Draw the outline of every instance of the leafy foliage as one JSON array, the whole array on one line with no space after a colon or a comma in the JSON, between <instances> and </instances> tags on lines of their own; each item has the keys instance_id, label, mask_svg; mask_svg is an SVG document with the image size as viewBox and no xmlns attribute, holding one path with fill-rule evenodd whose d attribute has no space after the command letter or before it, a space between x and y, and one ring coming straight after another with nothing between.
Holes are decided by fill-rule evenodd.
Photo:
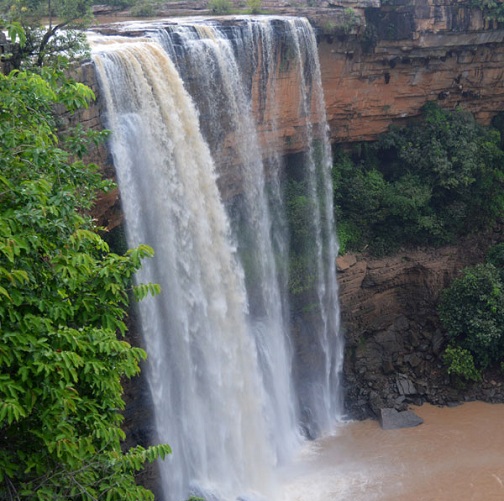
<instances>
[{"instance_id":1,"label":"leafy foliage","mask_svg":"<svg viewBox=\"0 0 504 501\"><path fill-rule=\"evenodd\" d=\"M501 360L504 355L504 285L496 268L491 264L481 264L474 267L466 268L461 277L453 281L450 287L443 291L438 309L441 320L449 336L454 344L459 347L468 350L479 368L485 368Z\"/></svg>"},{"instance_id":2,"label":"leafy foliage","mask_svg":"<svg viewBox=\"0 0 504 501\"><path fill-rule=\"evenodd\" d=\"M246 5L247 3L247 9L249 14L255 15L260 14L262 9L262 0L247 0Z\"/></svg>"},{"instance_id":3,"label":"leafy foliage","mask_svg":"<svg viewBox=\"0 0 504 501\"><path fill-rule=\"evenodd\" d=\"M289 275L289 291L296 303L296 298L305 304L310 302L305 296L312 292L317 278L316 263L316 257L317 249L315 237L313 216L314 212L314 200L308 195L307 179L291 179L287 182L286 191L286 213L289 226L290 242Z\"/></svg>"},{"instance_id":4,"label":"leafy foliage","mask_svg":"<svg viewBox=\"0 0 504 501\"><path fill-rule=\"evenodd\" d=\"M443 356L444 360L448 366L448 373L458 376L468 381L473 381L477 382L481 380L481 374L475 366L474 359L471 353L466 349L456 346L449 345L446 349Z\"/></svg>"},{"instance_id":5,"label":"leafy foliage","mask_svg":"<svg viewBox=\"0 0 504 501\"><path fill-rule=\"evenodd\" d=\"M488 252L487 251L486 261L494 265L502 273L500 274L504 273L504 242L494 246L490 248Z\"/></svg>"},{"instance_id":6,"label":"leafy foliage","mask_svg":"<svg viewBox=\"0 0 504 501\"><path fill-rule=\"evenodd\" d=\"M472 7L481 9L481 10L485 19L492 20L499 22L504 22L504 5L501 1L497 0L469 0L469 5Z\"/></svg>"},{"instance_id":7,"label":"leafy foliage","mask_svg":"<svg viewBox=\"0 0 504 501\"><path fill-rule=\"evenodd\" d=\"M71 111L86 104L94 97L87 87L63 77L63 72L43 69L40 75L23 72L0 75L0 156L2 163L0 178L0 498L137 500L152 499L151 493L135 484L134 474L144 463L166 455L171 449L164 445L121 452L123 406L121 378L135 376L146 353L116 336L126 333L125 317L130 291L135 290L139 297L160 291L153 283L133 287L132 280L143 259L153 255L152 249L143 245L120 256L111 252L87 213L97 191L110 189L110 183L103 181L95 165L86 165L80 160L87 141L99 141L104 134L75 132L62 142L56 134L52 108L57 103ZM78 143L79 149L65 151Z\"/></svg>"},{"instance_id":8,"label":"leafy foliage","mask_svg":"<svg viewBox=\"0 0 504 501\"><path fill-rule=\"evenodd\" d=\"M144 0L133 5L130 10L131 15L137 17L147 17L155 15L156 11L157 2L150 0Z\"/></svg>"},{"instance_id":9,"label":"leafy foliage","mask_svg":"<svg viewBox=\"0 0 504 501\"><path fill-rule=\"evenodd\" d=\"M354 9L350 7L344 9L343 14L342 24L340 28L344 34L349 34L358 27L360 26L360 21Z\"/></svg>"},{"instance_id":10,"label":"leafy foliage","mask_svg":"<svg viewBox=\"0 0 504 501\"><path fill-rule=\"evenodd\" d=\"M4 18L4 23L7 27L9 38L13 45L12 54L2 56L15 69L23 69L60 64L64 60L81 60L88 57L89 53L86 38L82 28L87 26L92 18L91 11L92 0L0 0L0 20Z\"/></svg>"},{"instance_id":11,"label":"leafy foliage","mask_svg":"<svg viewBox=\"0 0 504 501\"><path fill-rule=\"evenodd\" d=\"M352 240L348 242L349 248L358 249L368 245L377 253L392 252L402 245L436 245L450 242L459 236L492 224L504 212L504 164L498 131L478 125L470 114L462 111L447 112L430 102L423 110L423 120L408 127L392 128L373 145L363 145L350 156L340 151L336 156L334 175L336 216L352 229Z\"/></svg>"}]
</instances>

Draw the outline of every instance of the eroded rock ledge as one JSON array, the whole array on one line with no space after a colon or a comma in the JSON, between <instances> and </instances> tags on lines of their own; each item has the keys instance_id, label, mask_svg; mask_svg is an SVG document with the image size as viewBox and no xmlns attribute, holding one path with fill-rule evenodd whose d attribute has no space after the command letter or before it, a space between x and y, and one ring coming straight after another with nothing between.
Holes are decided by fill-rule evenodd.
<instances>
[{"instance_id":1,"label":"eroded rock ledge","mask_svg":"<svg viewBox=\"0 0 504 501\"><path fill-rule=\"evenodd\" d=\"M469 8L467 3L450 0L392 0L378 8L364 8L365 24L346 37L325 35L319 49L328 118L333 141L360 141L373 140L392 123L400 123L418 115L421 108L427 101L437 100L441 106L452 109L458 106L472 112L481 123L488 124L493 116L503 108L504 86L503 78L504 46L504 31L501 25L486 20L479 9Z\"/></svg>"},{"instance_id":2,"label":"eroded rock ledge","mask_svg":"<svg viewBox=\"0 0 504 501\"><path fill-rule=\"evenodd\" d=\"M420 404L427 402L444 405L464 400L478 399L493 402L504 402L504 384L490 375L482 383L459 387L447 375L441 356L446 343L436 311L436 305L440 293L464 267L481 262L488 246L504 239L502 229L493 233L471 238L457 245L436 249L411 251L384 258L371 258L365 255L349 255L338 258L338 275L343 328L346 338L345 374L348 412L354 418L377 417L381 408L393 408L404 411L409 403Z\"/></svg>"}]
</instances>

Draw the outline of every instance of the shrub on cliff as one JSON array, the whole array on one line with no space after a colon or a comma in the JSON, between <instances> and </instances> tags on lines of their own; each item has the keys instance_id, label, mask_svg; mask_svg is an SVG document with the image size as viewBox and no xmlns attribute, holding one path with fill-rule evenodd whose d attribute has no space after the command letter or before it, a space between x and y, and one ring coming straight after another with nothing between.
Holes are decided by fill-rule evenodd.
<instances>
[{"instance_id":1,"label":"shrub on cliff","mask_svg":"<svg viewBox=\"0 0 504 501\"><path fill-rule=\"evenodd\" d=\"M0 155L2 166L0 173L0 499L82 499L133 500L154 498L149 491L135 484L134 474L143 464L169 452L169 446L158 446L147 449L138 447L122 453L121 411L123 407L121 378L136 375L145 353L117 337L125 334L125 315L131 291L141 297L158 289L152 284L132 286L132 277L144 258L153 255L150 248L141 246L122 255L113 254L99 235L92 219L86 215L92 204L96 191L108 188L93 165L87 165L78 159L88 141L99 140L102 135L77 131L62 142L58 139L51 111L55 104L64 105L70 112L92 99L91 89L65 78L61 72L43 69L40 75L23 72L0 75Z\"/></svg>"},{"instance_id":2,"label":"shrub on cliff","mask_svg":"<svg viewBox=\"0 0 504 501\"><path fill-rule=\"evenodd\" d=\"M424 109L422 121L403 128L393 127L372 145L358 145L350 155L339 152L336 157L334 172L336 220L343 220L346 225L357 229L355 241L349 243L351 248L358 249L368 245L377 252L390 252L402 245L435 245L451 242L457 237L493 224L504 211L504 154L500 147L500 134L496 130L479 126L470 114L462 111L446 112L430 102Z\"/></svg>"},{"instance_id":3,"label":"shrub on cliff","mask_svg":"<svg viewBox=\"0 0 504 501\"><path fill-rule=\"evenodd\" d=\"M232 2L229 0L209 0L208 4L208 8L215 14L222 15L231 13L233 6Z\"/></svg>"},{"instance_id":4,"label":"shrub on cliff","mask_svg":"<svg viewBox=\"0 0 504 501\"><path fill-rule=\"evenodd\" d=\"M306 179L300 180L289 179L286 183L286 213L290 236L289 275L288 288L294 302L302 298L301 303L309 303L308 295L313 294L317 278L317 246L313 215L315 210L314 201L308 194Z\"/></svg>"},{"instance_id":5,"label":"shrub on cliff","mask_svg":"<svg viewBox=\"0 0 504 501\"><path fill-rule=\"evenodd\" d=\"M448 367L448 373L459 377L469 381L473 381L477 382L481 380L481 372L475 367L474 358L470 351L459 346L449 345L444 352L443 358Z\"/></svg>"},{"instance_id":6,"label":"shrub on cliff","mask_svg":"<svg viewBox=\"0 0 504 501\"><path fill-rule=\"evenodd\" d=\"M502 2L498 0L467 0L467 4L471 7L481 9L484 18L490 21L496 21L500 23L504 22L504 6Z\"/></svg>"},{"instance_id":7,"label":"shrub on cliff","mask_svg":"<svg viewBox=\"0 0 504 501\"><path fill-rule=\"evenodd\" d=\"M453 345L469 351L472 356L477 367L483 369L501 360L504 355L504 286L497 268L491 264L481 264L474 267L466 268L461 276L453 281L449 288L445 289L442 294L438 310L441 321Z\"/></svg>"},{"instance_id":8,"label":"shrub on cliff","mask_svg":"<svg viewBox=\"0 0 504 501\"><path fill-rule=\"evenodd\" d=\"M491 247L489 250L486 257L486 262L490 263L496 267L499 271L501 275L501 279L504 279L504 242Z\"/></svg>"}]
</instances>

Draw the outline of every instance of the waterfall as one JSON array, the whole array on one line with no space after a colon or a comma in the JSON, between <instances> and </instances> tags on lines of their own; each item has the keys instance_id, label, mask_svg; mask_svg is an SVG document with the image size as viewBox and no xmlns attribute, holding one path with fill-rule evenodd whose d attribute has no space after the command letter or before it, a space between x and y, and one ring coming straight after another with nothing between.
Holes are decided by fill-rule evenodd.
<instances>
[{"instance_id":1,"label":"waterfall","mask_svg":"<svg viewBox=\"0 0 504 501\"><path fill-rule=\"evenodd\" d=\"M165 500L182 501L195 494L210 500L252 499L277 500L281 497L275 482L275 468L289 460L299 447L302 428L309 437L328 430L342 414L338 379L341 368L335 264L337 248L334 235L330 167L331 159L315 39L307 21L293 18L243 18L227 23L186 21L120 26L129 36L89 35L106 110L105 122L112 131L110 146L119 183L129 246L147 243L155 249L156 258L144 264L136 279L160 283L162 295L142 301L139 308L142 331L149 357L148 378L152 396L158 440L171 444L174 454L159 467ZM296 299L299 303L310 297L310 314L301 314L289 299L292 228L284 186L290 168L273 133L278 124L278 76L288 64L296 76L299 108L307 150L302 156L304 197L309 200L310 274L315 280L309 294Z\"/></svg>"}]
</instances>

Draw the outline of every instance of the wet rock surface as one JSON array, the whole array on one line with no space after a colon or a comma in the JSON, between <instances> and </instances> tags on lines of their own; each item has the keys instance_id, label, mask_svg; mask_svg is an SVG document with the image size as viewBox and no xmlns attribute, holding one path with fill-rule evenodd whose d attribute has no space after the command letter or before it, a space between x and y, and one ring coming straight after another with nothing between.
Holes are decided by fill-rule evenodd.
<instances>
[{"instance_id":1,"label":"wet rock surface","mask_svg":"<svg viewBox=\"0 0 504 501\"><path fill-rule=\"evenodd\" d=\"M384 408L379 410L379 420L381 427L385 430L414 427L423 423L423 419L410 410L402 411L400 412L393 408Z\"/></svg>"},{"instance_id":2,"label":"wet rock surface","mask_svg":"<svg viewBox=\"0 0 504 501\"><path fill-rule=\"evenodd\" d=\"M449 109L459 106L474 113L479 122L486 124L503 108L504 90L502 67L504 60L504 26L484 20L480 10L453 0L411 0L384 2L376 0L325 0L305 2L262 0L261 9L269 14L306 16L316 28L321 73L331 140L335 143L374 140L392 124L401 124L418 116L423 105L432 100ZM259 122L259 134L266 135L286 156L307 149L302 140L304 126L297 113L298 86L293 72L286 71L285 65L280 73L271 77L280 81L278 113L274 129L254 90L252 106ZM168 3L160 6L158 14L164 18L183 16L213 16L205 0ZM115 193L101 199L96 210L100 224L112 228L120 223L119 196ZM224 199L236 195L236 165L222 165L219 174L219 185ZM101 127L102 105L100 99L82 114L81 119L87 127ZM122 20L130 14L126 11L112 13L97 6L96 22ZM91 63L83 68L79 77L97 91L96 79ZM110 163L103 149L94 160L110 171ZM233 0L234 7L243 13L247 12L247 1ZM366 286L382 278L375 273L366 276ZM107 33L118 33L118 28L109 25L98 30ZM217 17L223 23L237 23L236 18ZM425 265L415 270L418 275L426 274ZM255 75L254 86L262 84Z\"/></svg>"}]
</instances>

